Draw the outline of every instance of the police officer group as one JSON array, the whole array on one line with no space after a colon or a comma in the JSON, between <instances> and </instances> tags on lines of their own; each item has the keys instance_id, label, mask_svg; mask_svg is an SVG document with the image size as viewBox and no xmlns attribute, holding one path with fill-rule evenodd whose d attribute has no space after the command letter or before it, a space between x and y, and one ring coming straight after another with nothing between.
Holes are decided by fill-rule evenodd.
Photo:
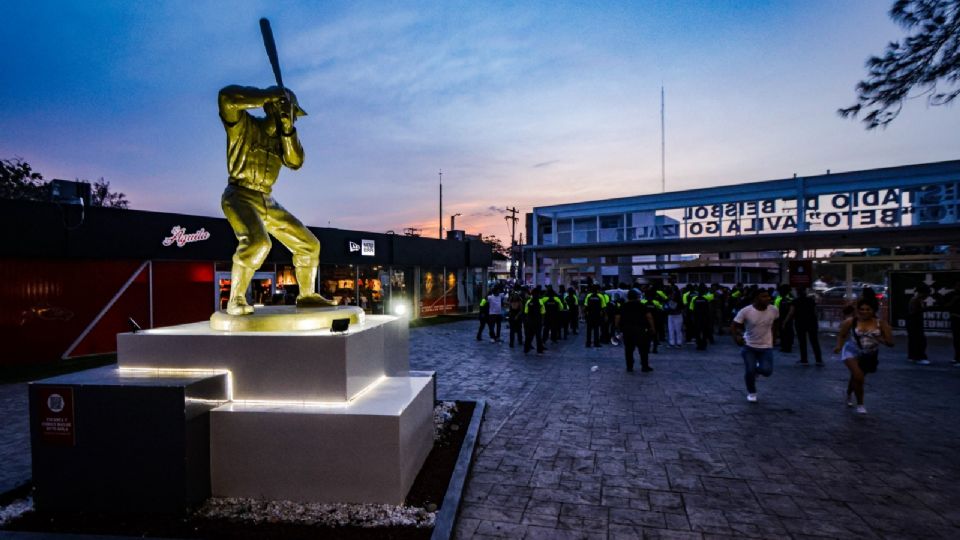
<instances>
[{"instance_id":1,"label":"police officer group","mask_svg":"<svg viewBox=\"0 0 960 540\"><path fill-rule=\"evenodd\" d=\"M534 350L540 356L547 351L546 344L556 344L579 334L582 321L585 334L584 347L597 348L607 345L624 346L626 371L634 371L634 349L639 353L641 372L650 372L649 353L659 353L659 347L682 348L686 342L695 342L696 349L703 351L714 342L714 335L723 333L739 310L749 304L759 289L755 286L745 287L741 284L732 287L702 284L688 284L681 288L672 283L638 283L631 287L621 282L616 288L606 289L597 284L586 285L578 291L572 287L522 286L511 289L497 284L480 303L480 325L475 339L480 342L486 329L491 342L500 343L504 317L509 329L509 347L522 346L525 355ZM782 352L791 352L795 325L801 336L811 332L817 363L822 362L819 347L806 319L781 317L780 344ZM777 308L786 316L796 299L788 286L772 291ZM806 344L801 342L801 362L806 363Z\"/></svg>"}]
</instances>

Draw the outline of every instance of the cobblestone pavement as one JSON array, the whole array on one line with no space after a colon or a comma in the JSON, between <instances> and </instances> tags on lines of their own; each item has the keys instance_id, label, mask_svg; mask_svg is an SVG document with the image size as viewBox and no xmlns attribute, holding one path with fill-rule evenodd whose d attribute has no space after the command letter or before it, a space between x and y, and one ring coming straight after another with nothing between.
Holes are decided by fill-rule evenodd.
<instances>
[{"instance_id":1,"label":"cobblestone pavement","mask_svg":"<svg viewBox=\"0 0 960 540\"><path fill-rule=\"evenodd\" d=\"M458 523L457 538L707 538L742 537L960 538L960 429L956 421L960 408L960 369L950 367L951 352L945 339L931 339L931 367L906 364L903 337L894 350L882 350L880 372L868 377L866 403L870 414L861 417L842 404L847 369L829 359L825 368L795 366L797 355L777 355L774 375L759 383L759 404L746 403L741 361L728 336L720 337L708 352L666 350L651 357L654 373L625 373L621 347L584 349L582 335L552 346L544 356L524 355L521 349L474 339L476 321L411 329L411 368L438 370L438 395L448 399L486 399L489 407ZM26 386L0 385L0 493L30 478ZM828 336L822 336L825 352L832 344Z\"/></svg>"},{"instance_id":2,"label":"cobblestone pavement","mask_svg":"<svg viewBox=\"0 0 960 540\"><path fill-rule=\"evenodd\" d=\"M931 339L931 367L907 364L903 337L894 350L882 350L879 373L868 376L865 401L870 414L858 415L843 404L848 370L828 355L826 368L797 366L798 353L776 355L774 376L759 382L759 402L751 405L745 398L742 362L729 336L723 336L706 352L666 349L651 357L654 373L625 373L622 347L584 348L581 336L552 346L544 356L524 355L521 349L474 339L476 321L411 330L411 367L437 371L440 398L486 399L489 407L457 528L457 538L781 538L960 538L960 430L958 426L960 370L949 365L953 355L945 339ZM824 351L832 349L833 337L823 335Z\"/></svg>"},{"instance_id":3,"label":"cobblestone pavement","mask_svg":"<svg viewBox=\"0 0 960 540\"><path fill-rule=\"evenodd\" d=\"M0 386L0 435L0 495L29 481L31 474L27 384L5 384Z\"/></svg>"}]
</instances>

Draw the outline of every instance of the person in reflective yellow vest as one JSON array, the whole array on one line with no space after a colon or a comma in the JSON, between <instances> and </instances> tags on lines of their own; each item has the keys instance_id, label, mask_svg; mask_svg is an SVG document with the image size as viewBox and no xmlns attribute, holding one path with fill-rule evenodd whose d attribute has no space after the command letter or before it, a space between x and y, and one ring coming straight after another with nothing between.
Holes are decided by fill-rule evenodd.
<instances>
[{"instance_id":1,"label":"person in reflective yellow vest","mask_svg":"<svg viewBox=\"0 0 960 540\"><path fill-rule=\"evenodd\" d=\"M586 347L601 347L600 334L600 328L602 325L604 311L607 305L606 295L601 293L598 285L593 285L590 292L584 297L583 308L586 325Z\"/></svg>"},{"instance_id":2,"label":"person in reflective yellow vest","mask_svg":"<svg viewBox=\"0 0 960 540\"><path fill-rule=\"evenodd\" d=\"M709 336L711 326L710 321L710 308L706 286L701 284L695 294L691 296L689 307L692 314L694 333L696 340L697 350L706 350L708 342L712 336Z\"/></svg>"},{"instance_id":3,"label":"person in reflective yellow vest","mask_svg":"<svg viewBox=\"0 0 960 540\"><path fill-rule=\"evenodd\" d=\"M563 311L566 309L561 298L556 293L552 285L548 285L542 302L545 309L545 313L543 331L543 341L546 342L548 337L552 343L557 343L560 337L561 329L561 325L563 321Z\"/></svg>"},{"instance_id":4,"label":"person in reflective yellow vest","mask_svg":"<svg viewBox=\"0 0 960 540\"><path fill-rule=\"evenodd\" d=\"M695 289L693 284L688 283L686 286L684 291L681 295L681 302L685 333L685 340L689 341L693 340L695 336L694 325L690 304L691 296L695 294Z\"/></svg>"},{"instance_id":5,"label":"person in reflective yellow vest","mask_svg":"<svg viewBox=\"0 0 960 540\"><path fill-rule=\"evenodd\" d=\"M603 317L601 324L601 341L604 343L609 343L612 336L611 327L614 323L613 315L615 312L617 306L613 305L613 302L609 294L602 290L599 293L602 294L605 302Z\"/></svg>"},{"instance_id":6,"label":"person in reflective yellow vest","mask_svg":"<svg viewBox=\"0 0 960 540\"><path fill-rule=\"evenodd\" d=\"M483 298L480 302L479 307L479 319L480 325L478 329L476 337L476 341L481 341L483 332L487 325L489 321L489 305L487 298Z\"/></svg>"},{"instance_id":7,"label":"person in reflective yellow vest","mask_svg":"<svg viewBox=\"0 0 960 540\"><path fill-rule=\"evenodd\" d=\"M658 302L659 309L654 311L653 315L657 332L656 333L656 339L658 344L667 343L667 316L665 307L670 297L664 290L663 285L653 286L655 296L654 300Z\"/></svg>"},{"instance_id":8,"label":"person in reflective yellow vest","mask_svg":"<svg viewBox=\"0 0 960 540\"><path fill-rule=\"evenodd\" d=\"M537 347L537 354L542 354L545 350L542 339L541 331L543 319L546 311L541 294L541 289L537 286L531 293L524 306L525 331L524 352L526 354L531 350L533 341L535 338Z\"/></svg>"}]
</instances>

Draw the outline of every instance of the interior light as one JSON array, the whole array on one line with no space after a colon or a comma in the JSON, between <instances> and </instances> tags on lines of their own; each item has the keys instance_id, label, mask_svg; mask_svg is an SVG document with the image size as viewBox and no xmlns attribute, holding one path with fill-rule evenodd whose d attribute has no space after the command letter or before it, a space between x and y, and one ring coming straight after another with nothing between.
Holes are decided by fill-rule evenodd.
<instances>
[{"instance_id":1,"label":"interior light","mask_svg":"<svg viewBox=\"0 0 960 540\"><path fill-rule=\"evenodd\" d=\"M393 313L398 316L402 316L407 314L407 308L406 304L402 303L398 303L393 306Z\"/></svg>"}]
</instances>

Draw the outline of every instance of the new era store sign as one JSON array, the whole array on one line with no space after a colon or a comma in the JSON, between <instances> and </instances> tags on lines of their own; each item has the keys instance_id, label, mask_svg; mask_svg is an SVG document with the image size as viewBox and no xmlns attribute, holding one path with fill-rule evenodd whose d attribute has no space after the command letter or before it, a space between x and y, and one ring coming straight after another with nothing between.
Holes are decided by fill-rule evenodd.
<instances>
[{"instance_id":1,"label":"new era store sign","mask_svg":"<svg viewBox=\"0 0 960 540\"><path fill-rule=\"evenodd\" d=\"M375 240L367 240L365 239L360 241L359 245L356 241L348 241L348 252L352 254L358 252L363 256L375 256Z\"/></svg>"}]
</instances>

